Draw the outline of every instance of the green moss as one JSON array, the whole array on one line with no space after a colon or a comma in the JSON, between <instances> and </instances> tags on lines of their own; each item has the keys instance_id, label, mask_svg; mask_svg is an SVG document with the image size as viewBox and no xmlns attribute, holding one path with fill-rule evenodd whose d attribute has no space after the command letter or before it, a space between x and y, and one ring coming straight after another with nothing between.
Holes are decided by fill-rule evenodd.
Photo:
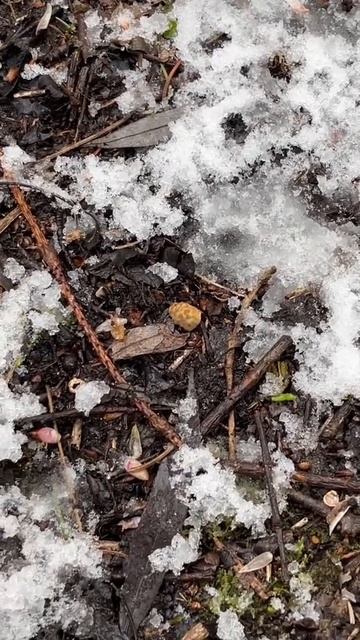
<instances>
[{"instance_id":1,"label":"green moss","mask_svg":"<svg viewBox=\"0 0 360 640\"><path fill-rule=\"evenodd\" d=\"M230 608L242 615L251 605L254 595L243 588L232 571L221 570L218 572L215 586L218 593L210 599L208 607L212 614L218 615L220 612Z\"/></svg>"},{"instance_id":2,"label":"green moss","mask_svg":"<svg viewBox=\"0 0 360 640\"><path fill-rule=\"evenodd\" d=\"M338 591L339 585L339 578L341 571L341 566L328 555L325 555L321 560L315 563L309 568L309 572L315 587L319 589L323 593L330 595Z\"/></svg>"}]
</instances>

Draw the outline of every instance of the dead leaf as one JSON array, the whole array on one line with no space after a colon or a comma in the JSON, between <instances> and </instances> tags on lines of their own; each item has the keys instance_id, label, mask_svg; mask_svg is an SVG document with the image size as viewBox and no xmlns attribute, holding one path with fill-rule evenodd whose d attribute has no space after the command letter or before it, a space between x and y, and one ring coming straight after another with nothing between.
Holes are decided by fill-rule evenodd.
<instances>
[{"instance_id":1,"label":"dead leaf","mask_svg":"<svg viewBox=\"0 0 360 640\"><path fill-rule=\"evenodd\" d=\"M146 468L142 467L137 460L132 458L128 458L124 466L125 471L130 475L137 479L145 482L149 480L149 473Z\"/></svg>"},{"instance_id":2,"label":"dead leaf","mask_svg":"<svg viewBox=\"0 0 360 640\"><path fill-rule=\"evenodd\" d=\"M353 499L351 498L342 501L329 512L326 519L329 525L329 535L331 535L339 522L340 522L345 515L353 504Z\"/></svg>"},{"instance_id":3,"label":"dead leaf","mask_svg":"<svg viewBox=\"0 0 360 640\"><path fill-rule=\"evenodd\" d=\"M254 558L240 569L238 573L247 573L259 570L264 568L271 564L273 560L273 554L267 551L260 554Z\"/></svg>"},{"instance_id":4,"label":"dead leaf","mask_svg":"<svg viewBox=\"0 0 360 640\"><path fill-rule=\"evenodd\" d=\"M136 327L129 330L122 342L114 341L111 346L112 356L114 360L130 359L142 355L157 353L163 353L169 351L174 351L185 346L188 338L188 334L180 334L172 333L171 329L165 324L161 325L148 325L141 327Z\"/></svg>"},{"instance_id":5,"label":"dead leaf","mask_svg":"<svg viewBox=\"0 0 360 640\"><path fill-rule=\"evenodd\" d=\"M92 142L85 146L96 146L102 148L113 148L117 149L124 148L133 148L154 146L169 139L171 135L170 133L169 124L177 120L183 113L183 109L177 108L153 114L146 116L119 129L107 135L96 139L96 143Z\"/></svg>"},{"instance_id":6,"label":"dead leaf","mask_svg":"<svg viewBox=\"0 0 360 640\"><path fill-rule=\"evenodd\" d=\"M36 35L38 35L41 31L45 31L48 27L52 14L52 7L51 3L47 3L45 10L45 11L38 24L36 30Z\"/></svg>"},{"instance_id":7,"label":"dead leaf","mask_svg":"<svg viewBox=\"0 0 360 640\"><path fill-rule=\"evenodd\" d=\"M137 460L141 457L142 453L142 445L139 430L136 424L134 424L131 430L129 442L129 452L131 457Z\"/></svg>"}]
</instances>

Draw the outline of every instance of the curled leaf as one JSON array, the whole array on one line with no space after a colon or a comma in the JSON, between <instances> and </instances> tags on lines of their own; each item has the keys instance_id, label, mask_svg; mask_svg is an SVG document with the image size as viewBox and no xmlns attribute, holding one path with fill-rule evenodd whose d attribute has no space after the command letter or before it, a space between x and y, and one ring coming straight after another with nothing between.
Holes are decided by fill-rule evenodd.
<instances>
[{"instance_id":1,"label":"curled leaf","mask_svg":"<svg viewBox=\"0 0 360 640\"><path fill-rule=\"evenodd\" d=\"M61 436L57 430L53 428L48 427L44 427L30 433L32 438L42 443L47 444L56 444L60 442Z\"/></svg>"},{"instance_id":2,"label":"curled leaf","mask_svg":"<svg viewBox=\"0 0 360 640\"><path fill-rule=\"evenodd\" d=\"M136 424L134 424L131 430L129 444L129 452L132 458L136 460L140 458L142 454L142 446L140 434L138 428Z\"/></svg>"},{"instance_id":3,"label":"curled leaf","mask_svg":"<svg viewBox=\"0 0 360 640\"><path fill-rule=\"evenodd\" d=\"M349 510L353 503L353 499L347 499L342 501L336 506L331 510L326 519L329 525L329 535L331 535L338 524Z\"/></svg>"},{"instance_id":4,"label":"curled leaf","mask_svg":"<svg viewBox=\"0 0 360 640\"><path fill-rule=\"evenodd\" d=\"M125 463L124 467L127 473L139 480L146 482L149 478L149 474L146 468L142 468L138 461L133 458L128 458Z\"/></svg>"},{"instance_id":5,"label":"curled leaf","mask_svg":"<svg viewBox=\"0 0 360 640\"><path fill-rule=\"evenodd\" d=\"M75 394L76 393L76 389L82 384L85 382L81 379L75 377L71 379L68 384L68 388L70 392Z\"/></svg>"},{"instance_id":6,"label":"curled leaf","mask_svg":"<svg viewBox=\"0 0 360 640\"><path fill-rule=\"evenodd\" d=\"M329 490L323 497L323 501L326 506L333 508L337 506L339 504L340 500L338 493L334 490Z\"/></svg>"},{"instance_id":7,"label":"curled leaf","mask_svg":"<svg viewBox=\"0 0 360 640\"><path fill-rule=\"evenodd\" d=\"M259 570L264 568L271 564L273 560L273 554L270 552L265 552L260 554L254 558L248 563L242 567L239 571L239 573L247 573Z\"/></svg>"}]
</instances>

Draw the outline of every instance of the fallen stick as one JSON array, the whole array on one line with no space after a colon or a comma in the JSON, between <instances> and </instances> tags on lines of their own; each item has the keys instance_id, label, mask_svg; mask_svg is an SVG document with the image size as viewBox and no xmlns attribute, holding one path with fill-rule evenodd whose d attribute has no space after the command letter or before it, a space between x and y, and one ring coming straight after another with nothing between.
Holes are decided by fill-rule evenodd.
<instances>
[{"instance_id":1,"label":"fallen stick","mask_svg":"<svg viewBox=\"0 0 360 640\"><path fill-rule=\"evenodd\" d=\"M276 493L274 488L272 474L272 462L270 454L260 411L255 411L255 420L259 436L264 467L264 471L267 485L272 514L272 519L273 529L276 534L279 550L282 574L284 582L289 582L289 575L287 565L281 520Z\"/></svg>"},{"instance_id":2,"label":"fallen stick","mask_svg":"<svg viewBox=\"0 0 360 640\"><path fill-rule=\"evenodd\" d=\"M360 482L348 479L330 476L323 476L312 474L307 472L295 471L291 477L291 482L321 488L328 490L334 490L338 489L351 494L360 494ZM265 477L265 468L261 465L248 462L236 462L232 467L235 472L241 476L252 477L250 478L259 479Z\"/></svg>"},{"instance_id":3,"label":"fallen stick","mask_svg":"<svg viewBox=\"0 0 360 640\"><path fill-rule=\"evenodd\" d=\"M271 267L262 274L259 279L254 288L243 298L240 309L236 317L233 329L228 340L228 349L225 358L225 375L227 387L227 393L230 394L233 388L234 380L235 350L238 345L240 336L243 328L243 324L248 310L260 292L268 285L269 281L276 271L276 267ZM236 458L236 434L235 413L233 409L229 412L228 421L228 437L229 459L233 462Z\"/></svg>"},{"instance_id":4,"label":"fallen stick","mask_svg":"<svg viewBox=\"0 0 360 640\"><path fill-rule=\"evenodd\" d=\"M229 413L233 406L249 392L252 388L256 386L264 375L271 364L279 359L283 354L292 344L292 340L290 336L285 335L280 338L252 369L248 372L240 383L234 387L231 393L214 409L209 413L200 425L202 435L206 435L215 425L219 423L222 418Z\"/></svg>"},{"instance_id":5,"label":"fallen stick","mask_svg":"<svg viewBox=\"0 0 360 640\"><path fill-rule=\"evenodd\" d=\"M66 278L57 254L46 238L36 218L30 208L21 189L17 186L13 186L11 190L19 208L30 228L43 259L59 285L63 296L71 308L79 325L84 332L100 361L117 384L124 385L131 392L131 388L101 343L94 330L87 319L83 310L76 298ZM152 426L175 446L179 447L183 442L166 419L154 412L148 404L134 394L133 405L145 416ZM14 181L13 176L8 176L9 180Z\"/></svg>"}]
</instances>

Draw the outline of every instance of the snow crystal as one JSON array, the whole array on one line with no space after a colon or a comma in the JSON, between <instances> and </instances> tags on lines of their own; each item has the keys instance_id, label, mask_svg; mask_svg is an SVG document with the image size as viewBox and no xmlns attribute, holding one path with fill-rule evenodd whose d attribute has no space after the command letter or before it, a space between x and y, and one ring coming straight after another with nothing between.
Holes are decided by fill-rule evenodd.
<instances>
[{"instance_id":1,"label":"snow crystal","mask_svg":"<svg viewBox=\"0 0 360 640\"><path fill-rule=\"evenodd\" d=\"M191 530L188 538L184 538L181 534L176 534L173 538L169 546L158 549L155 550L149 557L153 570L161 572L162 571L171 571L176 575L180 574L185 564L188 564L198 559L198 549L200 541L200 531Z\"/></svg>"},{"instance_id":2,"label":"snow crystal","mask_svg":"<svg viewBox=\"0 0 360 640\"><path fill-rule=\"evenodd\" d=\"M285 427L286 437L286 441L291 450L295 451L299 449L304 450L305 454L307 454L316 449L318 442L318 431L317 424L313 424L310 420L305 426L302 417L285 410L281 414L279 418Z\"/></svg>"},{"instance_id":3,"label":"snow crystal","mask_svg":"<svg viewBox=\"0 0 360 640\"><path fill-rule=\"evenodd\" d=\"M25 275L25 268L21 265L13 258L8 258L4 265L4 275L10 279L15 284L22 280Z\"/></svg>"},{"instance_id":4,"label":"snow crystal","mask_svg":"<svg viewBox=\"0 0 360 640\"><path fill-rule=\"evenodd\" d=\"M40 64L35 62L31 62L25 65L21 73L21 77L26 80L31 80L41 75L45 75L49 76L59 85L66 83L68 70L67 69L67 64L62 64L47 68Z\"/></svg>"},{"instance_id":5,"label":"snow crystal","mask_svg":"<svg viewBox=\"0 0 360 640\"><path fill-rule=\"evenodd\" d=\"M15 421L21 418L42 413L45 409L39 402L38 398L33 394L25 391L19 392L14 392L10 390L4 379L0 377L0 426L1 430L0 449L0 460L11 460L15 462L20 459L22 455L21 446L27 439L25 435L19 431L15 432L14 427Z\"/></svg>"},{"instance_id":6,"label":"snow crystal","mask_svg":"<svg viewBox=\"0 0 360 640\"><path fill-rule=\"evenodd\" d=\"M314 586L310 574L303 572L301 572L296 575L293 575L290 579L289 585L292 598L291 616L295 621L305 617L312 619L316 622L318 621L320 616L315 604L312 600L312 594L314 590Z\"/></svg>"},{"instance_id":7,"label":"snow crystal","mask_svg":"<svg viewBox=\"0 0 360 640\"><path fill-rule=\"evenodd\" d=\"M20 354L24 336L29 319L35 332L44 329L52 333L58 330L59 311L61 313L61 306L59 301L60 293L58 285L54 283L50 275L45 271L34 271L32 274L25 276L17 287L4 293L0 301L0 324L2 328L0 336L0 372L4 372L7 368Z\"/></svg>"},{"instance_id":8,"label":"snow crystal","mask_svg":"<svg viewBox=\"0 0 360 640\"><path fill-rule=\"evenodd\" d=\"M175 454L173 460L173 474L171 482L177 493L179 498L189 506L189 515L187 523L197 527L199 523L203 525L228 517L232 517L236 523L241 523L257 532L264 532L264 521L271 513L265 492L259 492L259 504L255 504L245 498L244 490L237 488L235 475L229 470L222 469L219 463L206 447L191 448L184 444ZM264 502L260 501L262 496Z\"/></svg>"},{"instance_id":9,"label":"snow crystal","mask_svg":"<svg viewBox=\"0 0 360 640\"><path fill-rule=\"evenodd\" d=\"M98 380L85 382L78 385L75 390L75 408L79 411L84 412L85 415L89 415L90 411L98 404L101 402L102 397L110 391L110 387L105 382Z\"/></svg>"},{"instance_id":10,"label":"snow crystal","mask_svg":"<svg viewBox=\"0 0 360 640\"><path fill-rule=\"evenodd\" d=\"M24 496L16 486L6 491L0 490L0 525L7 538L16 536L21 544L21 550L13 558L10 553L2 556L2 570L0 578L0 610L3 624L2 640L29 640L40 631L56 621L67 626L71 621L79 624L91 613L85 605L76 601L76 586L66 593L66 580L79 573L84 578L94 579L101 576L101 555L87 535L68 531L66 537L41 525L39 519L53 517L56 523L54 506L35 495L30 500ZM59 531L64 523L59 522Z\"/></svg>"},{"instance_id":11,"label":"snow crystal","mask_svg":"<svg viewBox=\"0 0 360 640\"><path fill-rule=\"evenodd\" d=\"M123 73L124 83L126 89L116 100L117 105L124 115L137 110L140 111L146 108L153 110L153 111L157 109L156 97L149 87L145 74L147 65L144 64L141 71L127 71Z\"/></svg>"},{"instance_id":12,"label":"snow crystal","mask_svg":"<svg viewBox=\"0 0 360 640\"><path fill-rule=\"evenodd\" d=\"M246 640L244 629L235 612L231 610L227 610L220 613L218 618L217 627L217 635L220 640Z\"/></svg>"},{"instance_id":13,"label":"snow crystal","mask_svg":"<svg viewBox=\"0 0 360 640\"><path fill-rule=\"evenodd\" d=\"M156 275L160 277L166 283L170 282L176 279L178 275L178 270L167 263L163 263L157 262L148 268L147 270Z\"/></svg>"},{"instance_id":14,"label":"snow crystal","mask_svg":"<svg viewBox=\"0 0 360 640\"><path fill-rule=\"evenodd\" d=\"M241 303L238 297L234 296L233 296L229 298L227 302L229 310L232 311L236 310L240 307Z\"/></svg>"}]
</instances>

